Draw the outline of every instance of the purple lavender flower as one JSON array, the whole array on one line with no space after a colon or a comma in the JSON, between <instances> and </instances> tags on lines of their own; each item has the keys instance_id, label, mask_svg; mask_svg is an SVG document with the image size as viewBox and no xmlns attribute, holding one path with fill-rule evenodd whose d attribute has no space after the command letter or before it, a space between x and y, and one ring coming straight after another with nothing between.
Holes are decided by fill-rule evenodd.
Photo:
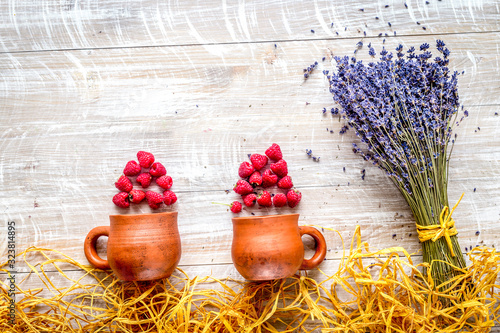
<instances>
[{"instance_id":1,"label":"purple lavender flower","mask_svg":"<svg viewBox=\"0 0 500 333\"><path fill-rule=\"evenodd\" d=\"M402 44L397 46L397 59L383 47L380 53L380 61L366 65L360 60L353 60L348 57L334 57L338 68L329 78L330 88L333 98L341 107L341 112L348 123L338 133L343 134L352 126L363 145L363 149L354 144L353 151L384 170L404 193L408 197L419 190L415 186L423 181L426 187L433 189L444 186L441 175L436 174L434 166L441 165L446 161L446 152L459 106L457 72L451 73L447 66L449 51L442 40L438 40L436 44L443 57L436 57L431 61L432 55L426 42L420 46L421 53L417 54L412 46L404 53ZM375 56L375 50L370 46L369 55ZM464 117L469 113L464 111Z\"/></svg>"}]
</instances>

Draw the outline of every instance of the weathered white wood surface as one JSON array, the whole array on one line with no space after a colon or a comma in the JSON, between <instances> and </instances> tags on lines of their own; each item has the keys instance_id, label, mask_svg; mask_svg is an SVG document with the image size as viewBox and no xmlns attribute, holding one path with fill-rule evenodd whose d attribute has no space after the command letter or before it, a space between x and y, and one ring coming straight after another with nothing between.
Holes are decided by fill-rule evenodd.
<instances>
[{"instance_id":1,"label":"weathered white wood surface","mask_svg":"<svg viewBox=\"0 0 500 333\"><path fill-rule=\"evenodd\" d=\"M82 243L90 228L109 224L108 214L150 212L146 203L127 211L116 208L110 200L117 190L112 186L127 161L135 158L137 150L151 150L173 178L178 199L179 224L183 249L181 267L209 274L232 275L230 249L232 236L231 213L213 201L229 203L239 197L229 191L238 178L236 169L249 153L262 152L273 142L280 144L296 187L303 192L303 200L297 208L280 211L301 213L300 223L335 228L349 242L357 223L362 226L363 238L376 248L402 245L419 260L419 245L409 208L384 174L351 153L352 133L338 135L342 122L320 110L334 106L321 70L333 68L329 55L351 55L358 41L393 50L400 42L406 47L443 38L452 52L451 67L464 73L459 80L459 94L470 115L456 131L459 136L451 161L449 195L452 203L465 191L465 197L454 214L463 250L475 245L500 246L500 133L500 58L500 1L406 1L408 10L401 1L377 1L334 2L330 1L209 1L180 3L169 1L68 1L62 2L8 0L0 4L0 209L3 215L1 229L7 231L7 221L16 221L18 252L32 245L54 248L86 264ZM338 234L325 230L329 251L322 268L334 270L342 253ZM321 65L306 82L301 70L317 60ZM319 163L306 157L305 148L322 157ZM0 238L1 260L6 258L6 237ZM258 214L276 214L276 209L251 210ZM358 52L360 58L368 58L366 46ZM367 170L365 180L360 179L362 169ZM106 240L99 243L104 253Z\"/></svg>"}]
</instances>

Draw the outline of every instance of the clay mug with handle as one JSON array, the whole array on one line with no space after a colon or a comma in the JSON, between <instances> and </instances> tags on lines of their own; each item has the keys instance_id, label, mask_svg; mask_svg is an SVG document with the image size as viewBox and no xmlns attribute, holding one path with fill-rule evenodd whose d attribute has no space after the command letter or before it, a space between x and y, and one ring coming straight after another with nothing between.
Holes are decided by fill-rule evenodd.
<instances>
[{"instance_id":1,"label":"clay mug with handle","mask_svg":"<svg viewBox=\"0 0 500 333\"><path fill-rule=\"evenodd\" d=\"M298 226L299 214L282 215L236 217L232 219L233 225L232 259L237 271L246 279L252 281L260 281L284 278L292 276L299 270L306 270L313 269L325 259L327 248L325 240L321 232L310 226ZM316 251L311 259L304 259L304 247L301 236L305 234L312 236L316 242Z\"/></svg>"},{"instance_id":2,"label":"clay mug with handle","mask_svg":"<svg viewBox=\"0 0 500 333\"><path fill-rule=\"evenodd\" d=\"M181 256L181 243L177 223L177 212L165 212L165 213L130 215L110 215L110 226L100 226L93 229L88 233L84 243L85 254L90 264L99 269L111 269L118 278L125 281L139 281L154 280L169 277L176 268ZM100 258L96 250L97 239L102 236L108 236L107 251L107 260Z\"/></svg>"}]
</instances>

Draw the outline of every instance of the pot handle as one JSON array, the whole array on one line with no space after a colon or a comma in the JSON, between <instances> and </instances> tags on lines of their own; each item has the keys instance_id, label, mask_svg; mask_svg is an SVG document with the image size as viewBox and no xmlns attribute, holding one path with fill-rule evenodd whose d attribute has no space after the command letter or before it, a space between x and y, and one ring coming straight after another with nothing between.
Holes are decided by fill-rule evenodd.
<instances>
[{"instance_id":1,"label":"pot handle","mask_svg":"<svg viewBox=\"0 0 500 333\"><path fill-rule=\"evenodd\" d=\"M315 239L316 245L316 251L311 259L304 259L301 266L298 270L309 270L314 268L318 266L326 257L327 247L325 239L321 232L314 228L309 226L299 226L299 232L301 236L305 234L309 235Z\"/></svg>"},{"instance_id":2,"label":"pot handle","mask_svg":"<svg viewBox=\"0 0 500 333\"><path fill-rule=\"evenodd\" d=\"M84 249L85 255L90 264L99 269L103 269L105 270L110 268L108 260L101 259L97 253L96 246L97 239L102 236L109 236L109 226L100 226L92 229L88 234L85 240L84 245Z\"/></svg>"}]
</instances>

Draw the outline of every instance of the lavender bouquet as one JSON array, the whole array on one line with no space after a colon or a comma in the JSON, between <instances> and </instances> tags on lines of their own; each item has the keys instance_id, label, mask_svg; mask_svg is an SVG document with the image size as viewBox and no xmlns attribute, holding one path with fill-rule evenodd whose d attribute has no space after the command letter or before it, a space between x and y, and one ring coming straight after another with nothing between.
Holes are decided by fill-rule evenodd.
<instances>
[{"instance_id":1,"label":"lavender bouquet","mask_svg":"<svg viewBox=\"0 0 500 333\"><path fill-rule=\"evenodd\" d=\"M450 285L449 280L461 273L459 269L465 267L465 262L456 236L457 232L451 214L456 206L450 211L447 192L449 160L456 135L452 139L452 128L468 115L467 110L458 120L459 100L457 89L457 72L451 73L448 67L450 52L442 41L437 40L437 49L440 54L433 59L427 43L421 45L418 55L413 46L404 53L402 44L397 47L395 56L384 48L380 53L380 61L365 64L355 58L335 57L336 71L330 75L326 72L333 98L341 107L341 111L348 125L354 129L362 144L353 143L353 151L385 171L407 201L416 220L419 237L422 243L424 261L429 263L434 285L444 292ZM370 44L369 53L373 58L376 54Z\"/></svg>"}]
</instances>

